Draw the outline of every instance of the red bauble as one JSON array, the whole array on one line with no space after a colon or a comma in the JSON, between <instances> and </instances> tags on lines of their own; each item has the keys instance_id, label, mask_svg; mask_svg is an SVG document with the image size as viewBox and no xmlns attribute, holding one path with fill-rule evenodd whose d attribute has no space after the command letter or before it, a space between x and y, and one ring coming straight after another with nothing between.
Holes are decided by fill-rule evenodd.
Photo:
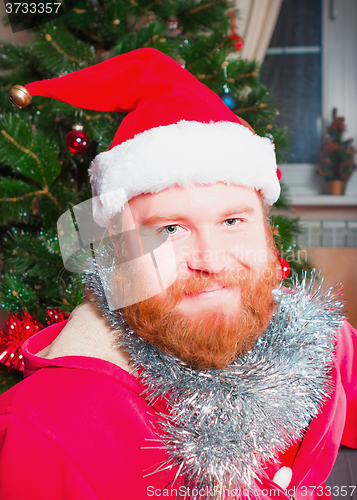
<instances>
[{"instance_id":1,"label":"red bauble","mask_svg":"<svg viewBox=\"0 0 357 500\"><path fill-rule=\"evenodd\" d=\"M276 172L277 174L277 176L279 181L279 183L282 177L282 173L280 168L278 167Z\"/></svg>"},{"instance_id":2,"label":"red bauble","mask_svg":"<svg viewBox=\"0 0 357 500\"><path fill-rule=\"evenodd\" d=\"M86 132L85 132L79 128L75 128L70 132L69 132L66 138L66 146L69 152L75 154L83 154L88 148L90 144L89 138Z\"/></svg>"},{"instance_id":3,"label":"red bauble","mask_svg":"<svg viewBox=\"0 0 357 500\"><path fill-rule=\"evenodd\" d=\"M233 41L235 41L235 48L237 51L241 50L244 44L243 40L237 33L233 33L230 35L230 39Z\"/></svg>"},{"instance_id":4,"label":"red bauble","mask_svg":"<svg viewBox=\"0 0 357 500\"><path fill-rule=\"evenodd\" d=\"M235 48L238 52L239 51L243 48L244 43L242 39L238 41L235 44Z\"/></svg>"},{"instance_id":5,"label":"red bauble","mask_svg":"<svg viewBox=\"0 0 357 500\"><path fill-rule=\"evenodd\" d=\"M290 273L290 266L288 262L284 259L280 257L278 257L278 260L280 264L281 268L281 279L283 280L287 278Z\"/></svg>"},{"instance_id":6,"label":"red bauble","mask_svg":"<svg viewBox=\"0 0 357 500\"><path fill-rule=\"evenodd\" d=\"M228 13L231 19L231 32L230 36L229 36L232 41L235 41L235 48L238 52L239 51L241 50L244 44L243 39L237 34L236 29L236 21L234 12L231 9Z\"/></svg>"}]
</instances>

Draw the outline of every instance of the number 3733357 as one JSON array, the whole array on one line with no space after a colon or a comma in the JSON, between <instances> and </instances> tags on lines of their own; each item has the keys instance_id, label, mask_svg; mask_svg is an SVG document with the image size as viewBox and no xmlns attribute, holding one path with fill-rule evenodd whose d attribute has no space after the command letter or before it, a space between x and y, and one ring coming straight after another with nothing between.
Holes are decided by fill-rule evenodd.
<instances>
[{"instance_id":1,"label":"number 3733357","mask_svg":"<svg viewBox=\"0 0 357 500\"><path fill-rule=\"evenodd\" d=\"M60 3L52 3L48 2L44 3L42 2L38 3L32 2L31 3L25 2L9 2L5 4L6 12L8 14L57 14L59 9L62 4Z\"/></svg>"}]
</instances>

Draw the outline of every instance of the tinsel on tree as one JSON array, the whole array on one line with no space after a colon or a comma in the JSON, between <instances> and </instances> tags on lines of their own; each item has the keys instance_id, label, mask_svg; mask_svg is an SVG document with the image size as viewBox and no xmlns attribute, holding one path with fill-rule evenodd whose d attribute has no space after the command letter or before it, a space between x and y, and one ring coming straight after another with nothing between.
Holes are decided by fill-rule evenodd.
<instances>
[{"instance_id":1,"label":"tinsel on tree","mask_svg":"<svg viewBox=\"0 0 357 500\"><path fill-rule=\"evenodd\" d=\"M238 54L243 42L235 28L233 4L226 0L108 0L99 2L79 0L74 9L53 21L35 27L33 41L26 46L0 42L0 112L0 227L2 270L0 285L0 305L19 322L23 321L22 313L26 312L42 324L46 324L46 311L51 308L68 313L82 300L83 286L78 276L65 270L60 252L56 224L59 216L72 207L91 197L87 169L93 157L108 148L123 117L120 113L100 113L76 108L52 99L36 98L30 106L18 111L9 101L8 94L13 85L60 76L141 47L153 47L172 57L211 89L222 97L235 113L251 124L257 134L271 138L275 142L278 161L283 161L281 151L288 141L286 131L276 126L275 120L277 112L270 100L269 94L259 77L259 66L255 61L242 59ZM297 220L277 215L272 219L277 245L281 256L289 262L291 268L300 271L302 266L295 258L296 250L293 242L297 232ZM282 195L276 206L286 207L286 198ZM87 145L80 144L76 154L76 134ZM83 127L83 131L71 129L78 123ZM2 338L12 332L8 329L2 333ZM26 24L26 17L18 19Z\"/></svg>"}]
</instances>

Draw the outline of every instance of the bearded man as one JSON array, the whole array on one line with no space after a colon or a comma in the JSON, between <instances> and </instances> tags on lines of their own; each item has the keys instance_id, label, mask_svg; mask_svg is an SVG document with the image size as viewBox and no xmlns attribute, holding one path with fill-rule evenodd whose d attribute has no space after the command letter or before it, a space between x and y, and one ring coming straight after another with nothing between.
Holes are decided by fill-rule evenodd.
<instances>
[{"instance_id":1,"label":"bearded man","mask_svg":"<svg viewBox=\"0 0 357 500\"><path fill-rule=\"evenodd\" d=\"M357 332L340 318L340 305L332 290L317 288L305 278L289 290L280 286L280 270L268 221L268 208L279 196L274 149L269 139L256 136L250 127L230 111L217 96L168 57L152 49L141 49L59 78L25 86L30 94L52 97L86 109L128 112L109 150L95 158L90 168L94 222L107 230L109 246L95 243L95 258L88 261L84 273L87 295L65 323L55 324L30 338L24 346L25 380L0 397L1 472L0 497L5 499L142 499L161 497L195 499L278 498L312 499L330 494L323 483L331 471L340 443L357 448Z\"/></svg>"}]
</instances>

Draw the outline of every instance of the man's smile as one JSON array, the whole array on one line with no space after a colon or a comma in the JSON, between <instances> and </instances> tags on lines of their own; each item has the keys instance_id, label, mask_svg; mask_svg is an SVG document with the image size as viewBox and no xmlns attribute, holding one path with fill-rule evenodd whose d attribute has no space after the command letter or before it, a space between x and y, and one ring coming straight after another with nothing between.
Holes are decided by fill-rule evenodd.
<instances>
[{"instance_id":1,"label":"man's smile","mask_svg":"<svg viewBox=\"0 0 357 500\"><path fill-rule=\"evenodd\" d=\"M213 300L217 300L231 294L233 290L232 287L228 287L223 285L214 285L209 287L208 287L200 292L195 294L185 294L183 299L195 300L200 301Z\"/></svg>"}]
</instances>

